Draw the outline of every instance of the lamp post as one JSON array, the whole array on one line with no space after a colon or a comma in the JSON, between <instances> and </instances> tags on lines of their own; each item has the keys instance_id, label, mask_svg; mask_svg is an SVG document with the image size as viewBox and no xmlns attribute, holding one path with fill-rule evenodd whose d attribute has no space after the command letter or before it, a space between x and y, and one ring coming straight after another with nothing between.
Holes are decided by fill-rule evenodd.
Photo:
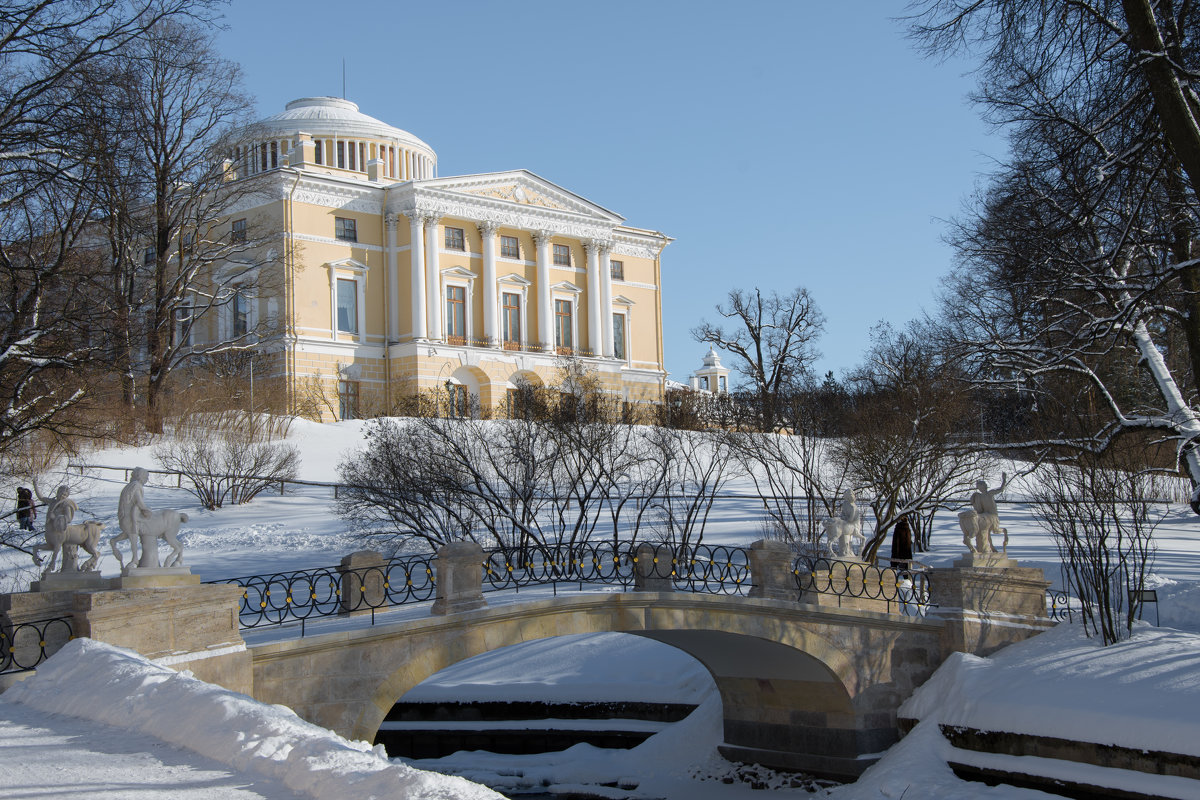
<instances>
[{"instance_id":1,"label":"lamp post","mask_svg":"<svg viewBox=\"0 0 1200 800\"><path fill-rule=\"evenodd\" d=\"M447 393L447 418L450 418L454 416L454 410L453 406L454 402L454 384L452 380L448 378L445 382L445 385Z\"/></svg>"}]
</instances>

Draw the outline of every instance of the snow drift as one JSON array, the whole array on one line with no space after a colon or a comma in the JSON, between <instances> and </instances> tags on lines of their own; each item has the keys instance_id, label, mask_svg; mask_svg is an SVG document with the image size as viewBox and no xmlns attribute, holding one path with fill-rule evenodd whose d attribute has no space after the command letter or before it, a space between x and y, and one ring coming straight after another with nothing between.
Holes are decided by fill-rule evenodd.
<instances>
[{"instance_id":1,"label":"snow drift","mask_svg":"<svg viewBox=\"0 0 1200 800\"><path fill-rule=\"evenodd\" d=\"M30 678L5 692L3 700L24 704L44 712L75 716L142 733L245 772L279 781L302 797L404 798L411 800L503 800L500 794L464 779L427 772L387 760L381 748L347 740L330 731L304 721L287 707L266 705L239 694L154 663L133 652L89 639L78 639L68 643Z\"/></svg>"}]
</instances>

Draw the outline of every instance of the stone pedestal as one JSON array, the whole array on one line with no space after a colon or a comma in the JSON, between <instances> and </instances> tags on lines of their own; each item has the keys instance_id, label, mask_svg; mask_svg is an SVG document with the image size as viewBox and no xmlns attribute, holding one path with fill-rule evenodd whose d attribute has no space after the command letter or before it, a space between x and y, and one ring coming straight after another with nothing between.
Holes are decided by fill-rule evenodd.
<instances>
[{"instance_id":1,"label":"stone pedestal","mask_svg":"<svg viewBox=\"0 0 1200 800\"><path fill-rule=\"evenodd\" d=\"M641 543L635 551L634 576L634 591L673 592L675 589L670 560L671 551L667 548L657 548L648 543Z\"/></svg>"},{"instance_id":2,"label":"stone pedestal","mask_svg":"<svg viewBox=\"0 0 1200 800\"><path fill-rule=\"evenodd\" d=\"M113 578L108 581L106 588L117 589L124 589L179 586L192 586L201 584L200 576L192 574L189 567L139 567L127 566L119 577Z\"/></svg>"},{"instance_id":3,"label":"stone pedestal","mask_svg":"<svg viewBox=\"0 0 1200 800\"><path fill-rule=\"evenodd\" d=\"M251 657L240 634L238 616L243 588L235 585L214 585L165 586L80 592L73 595L74 634L132 649L147 657L178 670L189 670L199 678L239 692L250 693L252 686Z\"/></svg>"},{"instance_id":4,"label":"stone pedestal","mask_svg":"<svg viewBox=\"0 0 1200 800\"><path fill-rule=\"evenodd\" d=\"M777 540L758 540L750 545L749 552L750 577L753 584L748 593L749 596L792 601L797 601L800 595L793 569L795 555L787 545Z\"/></svg>"},{"instance_id":5,"label":"stone pedestal","mask_svg":"<svg viewBox=\"0 0 1200 800\"><path fill-rule=\"evenodd\" d=\"M70 617L70 628L62 624L46 629L45 652L51 656L70 637L88 637L111 644L129 648L174 669L189 670L199 678L248 694L252 688L251 657L240 634L238 620L242 588L234 585L198 585L199 577L189 575L193 585L164 585L149 587L67 591L46 591L0 595L0 628L18 647L40 647L40 642L23 643L22 636L34 627L21 628L21 624L61 617ZM0 681L0 691L12 683ZM169 576L157 576L157 580L169 580ZM153 580L156 576L144 576L144 580Z\"/></svg>"},{"instance_id":6,"label":"stone pedestal","mask_svg":"<svg viewBox=\"0 0 1200 800\"><path fill-rule=\"evenodd\" d=\"M1046 590L1050 585L1040 568L1020 567L1016 561L999 554L966 554L949 569L934 569L931 576L931 614L942 618L946 623L944 630L946 655L957 650L986 656L1008 644L1025 639L1054 625L1046 616Z\"/></svg>"},{"instance_id":7,"label":"stone pedestal","mask_svg":"<svg viewBox=\"0 0 1200 800\"><path fill-rule=\"evenodd\" d=\"M108 579L103 578L99 571L89 571L85 572L51 573L39 580L31 582L30 591L39 593L108 588Z\"/></svg>"},{"instance_id":8,"label":"stone pedestal","mask_svg":"<svg viewBox=\"0 0 1200 800\"><path fill-rule=\"evenodd\" d=\"M465 542L452 542L438 550L436 561L436 598L431 610L433 615L442 615L477 609L486 605L482 592L483 550L477 543Z\"/></svg>"},{"instance_id":9,"label":"stone pedestal","mask_svg":"<svg viewBox=\"0 0 1200 800\"><path fill-rule=\"evenodd\" d=\"M386 602L385 569L386 562L381 553L364 549L343 557L337 569L341 576L341 587L339 615L370 614L372 610L383 606Z\"/></svg>"}]
</instances>

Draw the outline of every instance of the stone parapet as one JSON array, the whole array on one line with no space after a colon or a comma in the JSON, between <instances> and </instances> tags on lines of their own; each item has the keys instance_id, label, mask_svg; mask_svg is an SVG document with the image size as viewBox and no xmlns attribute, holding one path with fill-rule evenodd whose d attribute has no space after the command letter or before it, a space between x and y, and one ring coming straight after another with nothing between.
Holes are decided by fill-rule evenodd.
<instances>
[{"instance_id":1,"label":"stone parapet","mask_svg":"<svg viewBox=\"0 0 1200 800\"><path fill-rule=\"evenodd\" d=\"M634 553L634 591L662 592L674 592L674 569L668 569L672 556L672 550L667 547L656 547L648 543L640 543Z\"/></svg>"},{"instance_id":2,"label":"stone parapet","mask_svg":"<svg viewBox=\"0 0 1200 800\"><path fill-rule=\"evenodd\" d=\"M903 599L897 586L895 571L874 566L864 562L835 560L830 562L829 568L814 570L808 586L801 595L800 602L824 607L857 609L885 613L893 613L897 611Z\"/></svg>"}]
</instances>

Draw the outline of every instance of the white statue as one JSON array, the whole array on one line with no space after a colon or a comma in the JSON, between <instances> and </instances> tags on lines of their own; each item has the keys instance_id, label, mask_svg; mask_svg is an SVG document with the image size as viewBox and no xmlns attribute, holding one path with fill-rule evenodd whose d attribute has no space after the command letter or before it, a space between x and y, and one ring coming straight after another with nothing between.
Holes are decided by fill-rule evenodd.
<instances>
[{"instance_id":1,"label":"white statue","mask_svg":"<svg viewBox=\"0 0 1200 800\"><path fill-rule=\"evenodd\" d=\"M35 563L40 566L43 560L38 556L38 551L45 550L52 551L51 561L42 574L43 581L53 571L60 552L63 556L62 573L83 572L93 571L99 560L99 539L104 526L102 522L93 520L77 524L67 525L64 531L52 530L47 526L46 535L47 542L33 547L33 556ZM77 549L82 546L91 558L82 565L77 567Z\"/></svg>"},{"instance_id":2,"label":"white statue","mask_svg":"<svg viewBox=\"0 0 1200 800\"><path fill-rule=\"evenodd\" d=\"M138 549L140 520L151 517L151 512L144 502L143 488L148 478L148 471L140 466L132 470L130 482L121 490L118 505L118 519L121 533L111 539L110 544L114 555L123 569L126 564L116 544L121 541L129 541L131 550L130 564L136 564L138 560Z\"/></svg>"},{"instance_id":3,"label":"white statue","mask_svg":"<svg viewBox=\"0 0 1200 800\"><path fill-rule=\"evenodd\" d=\"M989 554L997 552L991 540L992 534L1002 534L1004 538L1004 549L1006 554L1008 537L1006 529L1001 527L995 497L1004 490L1007 483L1007 474L1002 472L1002 481L999 488L990 491L985 480L979 480L976 485L977 490L971 497L972 508L959 513L959 521L964 537L963 542L971 553Z\"/></svg>"},{"instance_id":4,"label":"white statue","mask_svg":"<svg viewBox=\"0 0 1200 800\"><path fill-rule=\"evenodd\" d=\"M153 511L145 505L143 489L150 475L146 469L138 467L132 470L130 482L123 488L119 499L118 512L121 533L110 541L113 552L125 571L126 565L117 546L118 541L129 540L131 548L130 567L159 568L158 539L164 538L173 550L161 567L183 567L183 548L178 536L180 525L188 520L187 514L171 509ZM138 553L139 542L141 549L140 559Z\"/></svg>"},{"instance_id":5,"label":"white statue","mask_svg":"<svg viewBox=\"0 0 1200 800\"><path fill-rule=\"evenodd\" d=\"M188 514L172 509L164 509L156 511L152 511L150 517L139 521L139 534L143 553L137 564L138 568L159 567L157 539L162 538L171 546L172 552L164 561L161 566L170 568L183 566L183 546L177 537L181 523L188 522Z\"/></svg>"},{"instance_id":6,"label":"white statue","mask_svg":"<svg viewBox=\"0 0 1200 800\"><path fill-rule=\"evenodd\" d=\"M78 571L77 558L77 548L68 546L65 550L63 546L67 539L67 531L79 506L69 497L70 489L65 485L59 486L53 499L42 495L34 479L33 485L34 494L46 507L44 535L46 542L35 547L32 553L35 564L41 565L38 550L49 550L54 552L50 566L44 572L48 575L53 569L61 550L63 561L60 572L69 573Z\"/></svg>"},{"instance_id":7,"label":"white statue","mask_svg":"<svg viewBox=\"0 0 1200 800\"><path fill-rule=\"evenodd\" d=\"M861 545L865 540L861 533L862 517L857 505L855 494L852 489L845 489L838 517L828 517L822 521L828 548L831 554L846 558L858 559L858 554L855 550L855 539Z\"/></svg>"}]
</instances>

